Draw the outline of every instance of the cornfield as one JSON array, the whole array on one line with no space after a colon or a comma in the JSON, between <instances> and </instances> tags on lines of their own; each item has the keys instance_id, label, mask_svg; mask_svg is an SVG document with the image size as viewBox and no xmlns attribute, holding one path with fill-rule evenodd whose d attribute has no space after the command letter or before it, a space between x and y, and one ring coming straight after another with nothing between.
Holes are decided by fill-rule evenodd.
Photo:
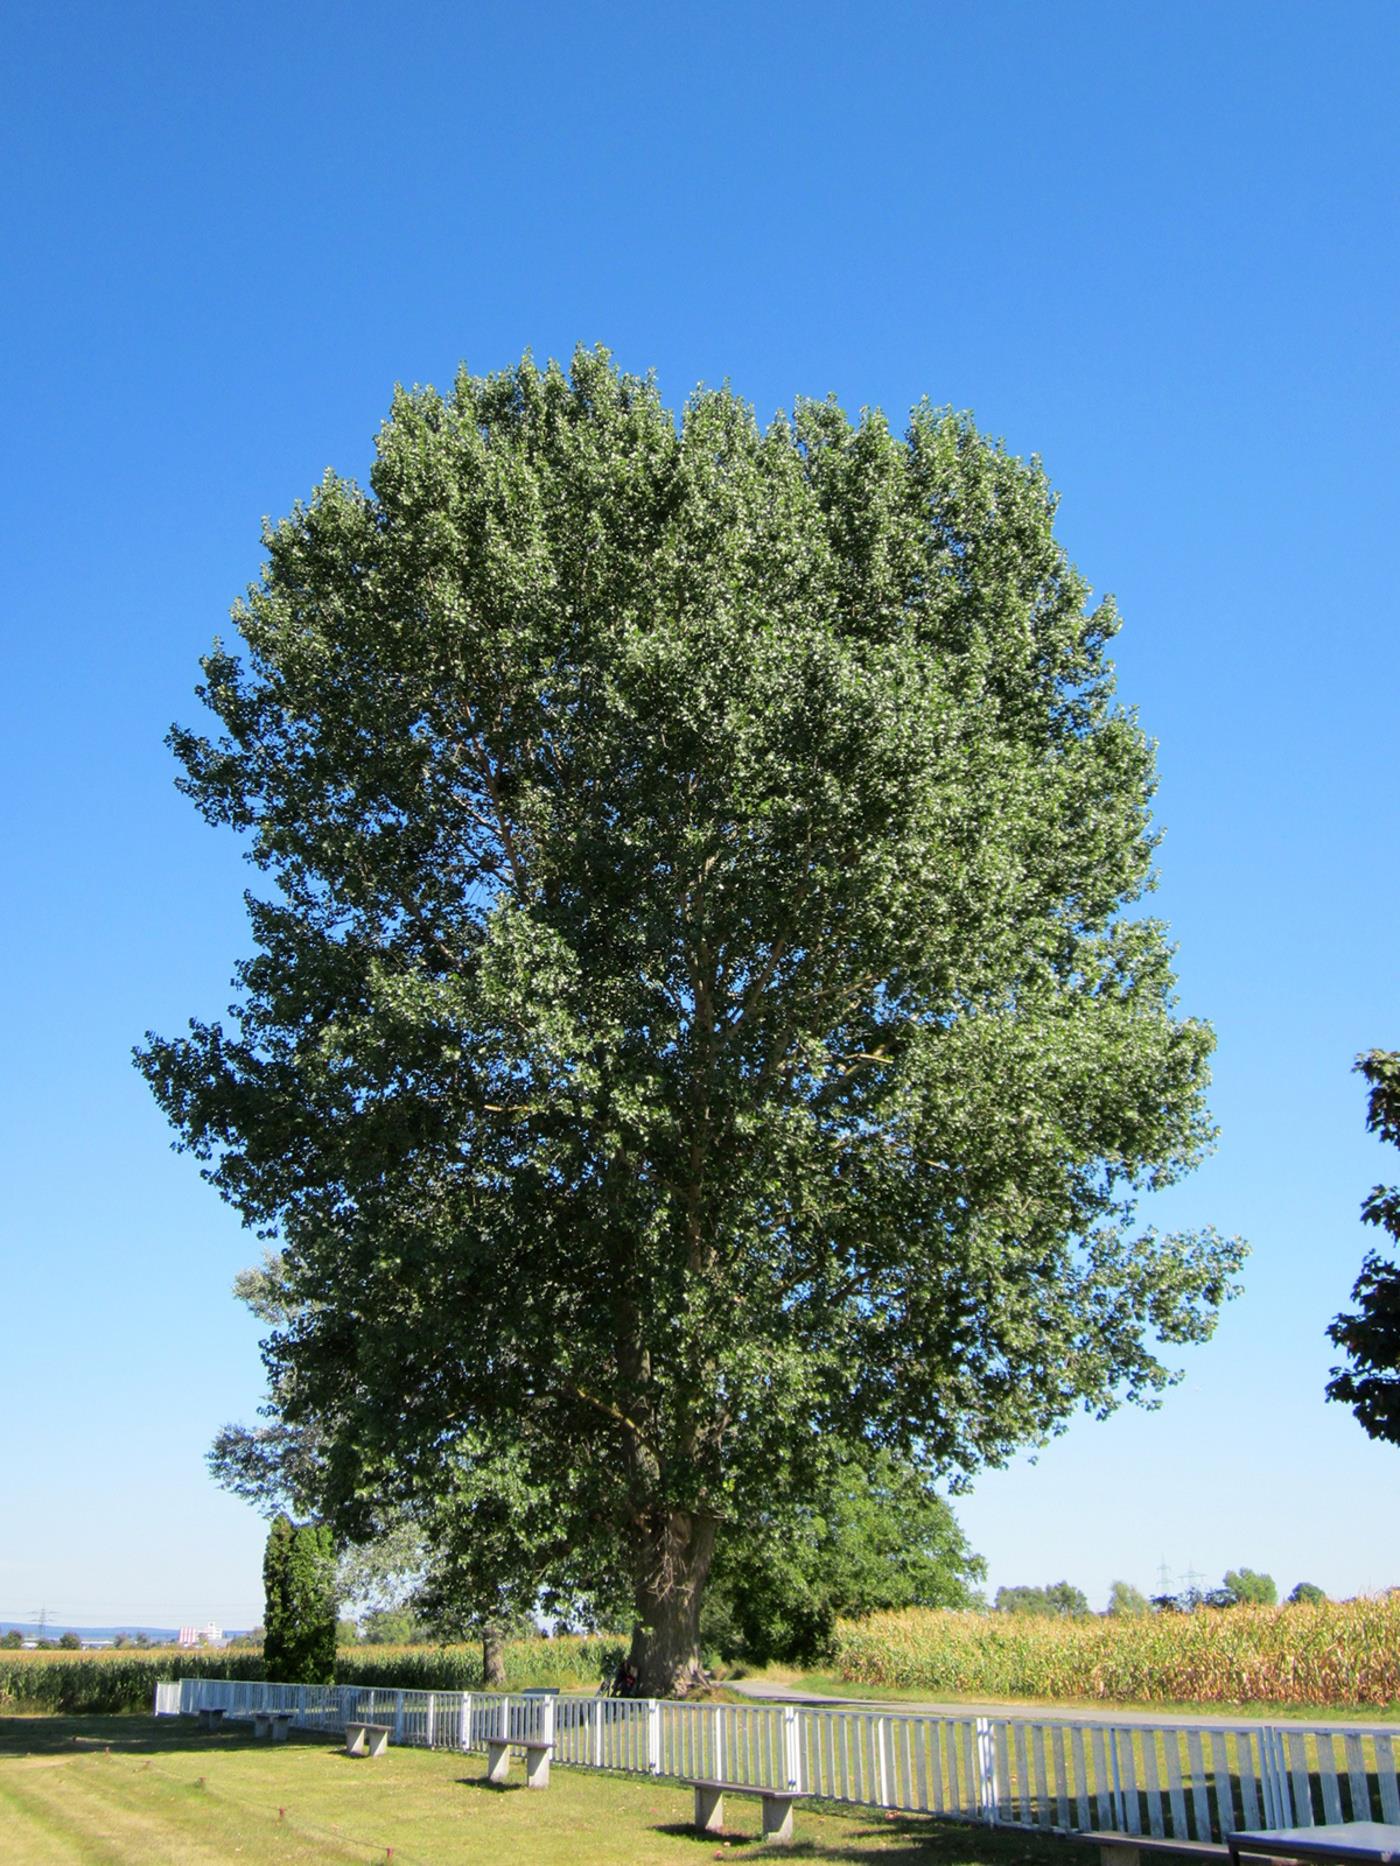
<instances>
[{"instance_id":1,"label":"cornfield","mask_svg":"<svg viewBox=\"0 0 1400 1866\"><path fill-rule=\"evenodd\" d=\"M262 1680L266 1674L260 1650L188 1651L172 1647L134 1654L130 1652L0 1651L0 1713L92 1715L149 1711L157 1682L186 1678ZM343 1648L336 1657L336 1683L422 1690L462 1690L482 1688L482 1652L479 1644L437 1648L421 1646L371 1646ZM505 1645L506 1688L514 1690L541 1685L592 1689L617 1666L625 1647L619 1639L604 1637L513 1640Z\"/></svg>"},{"instance_id":2,"label":"cornfield","mask_svg":"<svg viewBox=\"0 0 1400 1866\"><path fill-rule=\"evenodd\" d=\"M956 1696L1187 1703L1378 1706L1400 1699L1400 1599L1397 1595L1313 1606L1249 1607L1127 1617L1067 1619L914 1609L837 1623L835 1669L849 1682Z\"/></svg>"}]
</instances>

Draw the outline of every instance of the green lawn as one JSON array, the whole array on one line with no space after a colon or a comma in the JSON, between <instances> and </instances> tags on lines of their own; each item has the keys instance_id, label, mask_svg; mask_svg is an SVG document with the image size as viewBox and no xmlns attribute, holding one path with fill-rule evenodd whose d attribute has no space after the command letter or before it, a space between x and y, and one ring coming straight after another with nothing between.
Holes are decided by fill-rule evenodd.
<instances>
[{"instance_id":1,"label":"green lawn","mask_svg":"<svg viewBox=\"0 0 1400 1866\"><path fill-rule=\"evenodd\" d=\"M729 1835L723 1840L690 1830L690 1794L677 1785L557 1768L547 1792L527 1792L519 1764L516 1784L497 1790L483 1784L483 1758L404 1748L373 1760L349 1759L327 1739L299 1733L284 1746L254 1741L241 1727L203 1736L176 1718L0 1718L0 1857L33 1866L225 1866L231 1861L282 1866L478 1866L518 1860L524 1866L626 1866L772 1855L758 1839L759 1803L743 1797L726 1801ZM798 1843L785 1857L825 1861L879 1860L931 1866L1073 1866L1079 1857L1062 1843L801 1803L796 1818Z\"/></svg>"}]
</instances>

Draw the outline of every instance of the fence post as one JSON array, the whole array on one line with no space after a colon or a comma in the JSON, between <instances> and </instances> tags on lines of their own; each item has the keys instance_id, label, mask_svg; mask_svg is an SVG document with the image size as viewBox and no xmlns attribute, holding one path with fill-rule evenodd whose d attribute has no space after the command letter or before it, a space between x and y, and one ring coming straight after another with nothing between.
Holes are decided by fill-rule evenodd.
<instances>
[{"instance_id":1,"label":"fence post","mask_svg":"<svg viewBox=\"0 0 1400 1866\"><path fill-rule=\"evenodd\" d=\"M658 1700L651 1698L647 1700L647 1761L648 1771L653 1774L661 1773L661 1748L660 1705Z\"/></svg>"},{"instance_id":2,"label":"fence post","mask_svg":"<svg viewBox=\"0 0 1400 1866\"><path fill-rule=\"evenodd\" d=\"M714 1730L713 1735L713 1770L715 1779L724 1779L724 1756L723 1711L722 1706L717 1703L713 1707Z\"/></svg>"},{"instance_id":3,"label":"fence post","mask_svg":"<svg viewBox=\"0 0 1400 1866\"><path fill-rule=\"evenodd\" d=\"M435 1746L435 1693L429 1691L427 1701L426 1721L427 1727L427 1745L430 1749Z\"/></svg>"},{"instance_id":4,"label":"fence post","mask_svg":"<svg viewBox=\"0 0 1400 1866\"><path fill-rule=\"evenodd\" d=\"M503 1695L500 1701L499 1736L504 1741L509 1741L510 1735L510 1700L508 1695Z\"/></svg>"},{"instance_id":5,"label":"fence post","mask_svg":"<svg viewBox=\"0 0 1400 1866\"><path fill-rule=\"evenodd\" d=\"M800 1740L799 1709L795 1704L783 1707L787 1788L801 1791L801 1766L802 1748Z\"/></svg>"},{"instance_id":6,"label":"fence post","mask_svg":"<svg viewBox=\"0 0 1400 1866\"><path fill-rule=\"evenodd\" d=\"M991 1720L985 1717L975 1719L975 1729L979 1770L978 1791L980 1812L986 1824L996 1824L999 1816L999 1793L994 1736Z\"/></svg>"},{"instance_id":7,"label":"fence post","mask_svg":"<svg viewBox=\"0 0 1400 1866\"><path fill-rule=\"evenodd\" d=\"M470 1692L464 1692L460 1694L461 1699L459 1711L459 1749L465 1753L471 1747L471 1706L472 1698Z\"/></svg>"},{"instance_id":8,"label":"fence post","mask_svg":"<svg viewBox=\"0 0 1400 1866\"><path fill-rule=\"evenodd\" d=\"M555 1710L556 1700L552 1695L544 1699L542 1707L542 1718L540 1736L541 1741L553 1745L555 1738Z\"/></svg>"},{"instance_id":9,"label":"fence post","mask_svg":"<svg viewBox=\"0 0 1400 1866\"><path fill-rule=\"evenodd\" d=\"M595 1698L592 1705L593 1717L593 1767L602 1768L602 1732L603 1716L607 1700Z\"/></svg>"},{"instance_id":10,"label":"fence post","mask_svg":"<svg viewBox=\"0 0 1400 1866\"><path fill-rule=\"evenodd\" d=\"M1121 1778L1118 1745L1118 1731L1110 1727L1108 1734L1108 1742L1115 1824L1119 1831L1125 1831L1126 1825L1124 1799Z\"/></svg>"},{"instance_id":11,"label":"fence post","mask_svg":"<svg viewBox=\"0 0 1400 1866\"><path fill-rule=\"evenodd\" d=\"M395 1691L394 1728L394 1740L396 1745L401 1744L402 1740L404 1709L404 1691L400 1689Z\"/></svg>"}]
</instances>

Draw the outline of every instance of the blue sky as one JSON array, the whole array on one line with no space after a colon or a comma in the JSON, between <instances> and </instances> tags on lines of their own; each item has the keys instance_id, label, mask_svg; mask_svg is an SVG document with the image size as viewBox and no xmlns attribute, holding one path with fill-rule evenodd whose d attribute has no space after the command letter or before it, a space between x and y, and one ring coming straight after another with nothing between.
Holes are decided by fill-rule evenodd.
<instances>
[{"instance_id":1,"label":"blue sky","mask_svg":"<svg viewBox=\"0 0 1400 1866\"><path fill-rule=\"evenodd\" d=\"M1218 1154L1154 1214L1162 1224L1212 1223L1253 1241L1245 1291L1159 1412L1077 1424L1038 1460L983 1479L959 1509L997 1584L1071 1578L1100 1605L1110 1580L1247 1564L1344 1593L1400 1581L1400 1450L1372 1445L1346 1411L1324 1405L1328 1321L1344 1303L1368 1238L1356 1215L1365 1189L1400 1165L1365 1134L1356 1051L1400 1044L1396 996L1396 140L1400 15L1392 4L1096 4L442 5L199 8L20 4L7 27L0 365L7 413L3 785L9 909L0 925L7 1065L0 1082L4 1149L0 1613L246 1624L259 1615L261 1523L206 1480L201 1457L215 1429L257 1405L257 1327L229 1298L231 1276L258 1253L170 1139L128 1056L135 1040L226 1004L250 871L174 792L165 728L195 717L196 661L259 566L259 521L305 495L326 466L362 475L392 388L603 341L679 402L696 382L728 379L766 415L805 392L902 414L925 393L1043 460L1063 494L1060 533L1092 583L1121 601L1120 689L1160 744L1161 887L1155 903L1180 939L1181 1005L1216 1022Z\"/></svg>"}]
</instances>

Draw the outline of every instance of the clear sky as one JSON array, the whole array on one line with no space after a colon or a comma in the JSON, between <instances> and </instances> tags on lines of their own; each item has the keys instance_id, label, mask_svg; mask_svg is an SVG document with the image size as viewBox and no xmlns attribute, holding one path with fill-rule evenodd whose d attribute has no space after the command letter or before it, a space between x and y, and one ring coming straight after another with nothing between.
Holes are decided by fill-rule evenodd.
<instances>
[{"instance_id":1,"label":"clear sky","mask_svg":"<svg viewBox=\"0 0 1400 1866\"><path fill-rule=\"evenodd\" d=\"M1400 9L1384 4L1231 3L630 4L96 5L21 1L8 13L3 104L4 692L3 1134L0 1614L247 1624L260 1615L260 1521L209 1483L201 1459L214 1430L258 1403L257 1329L228 1291L257 1248L181 1157L128 1056L141 1033L220 1013L245 934L240 853L175 794L165 728L195 718L196 661L259 566L259 521L305 495L326 466L362 475L392 388L606 341L626 368L654 368L669 400L726 378L766 416L801 392L902 413L920 396L966 408L1018 453L1039 452L1063 494L1060 533L1092 583L1121 601L1120 688L1160 743L1161 911L1180 939L1181 1005L1216 1022L1218 1154L1154 1215L1249 1237L1246 1289L1159 1412L1079 1422L1039 1460L983 1479L959 1509L994 1584L1072 1579L1101 1605L1109 1583L1246 1564L1343 1593L1400 1581L1400 1450L1371 1445L1347 1411L1324 1404L1328 1321L1344 1304L1366 1243L1358 1201L1400 1162L1365 1134L1356 1051L1400 1044L1396 989L1397 133Z\"/></svg>"}]
</instances>

